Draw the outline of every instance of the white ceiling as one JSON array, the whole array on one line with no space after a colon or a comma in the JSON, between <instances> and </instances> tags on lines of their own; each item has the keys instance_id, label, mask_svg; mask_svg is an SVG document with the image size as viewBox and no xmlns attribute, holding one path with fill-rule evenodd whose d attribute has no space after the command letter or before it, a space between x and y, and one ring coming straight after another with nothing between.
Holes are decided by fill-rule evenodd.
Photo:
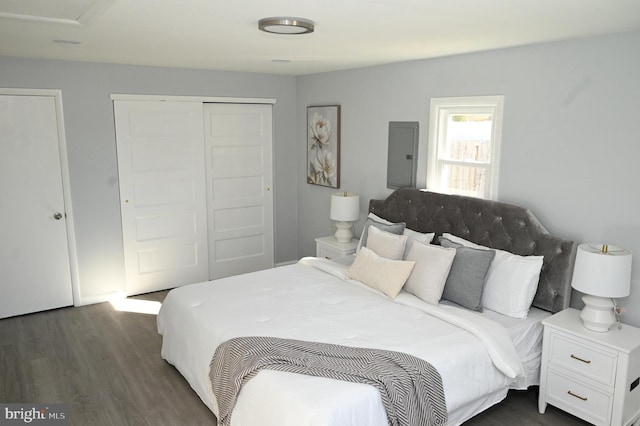
<instances>
[{"instance_id":1,"label":"white ceiling","mask_svg":"<svg viewBox=\"0 0 640 426\"><path fill-rule=\"evenodd\" d=\"M536 43L640 30L640 0L267 0L0 0L0 55L50 58L85 61L298 75L464 53ZM258 19L276 16L302 17L316 21L316 32L305 35L277 35L260 32L257 28Z\"/></svg>"}]
</instances>

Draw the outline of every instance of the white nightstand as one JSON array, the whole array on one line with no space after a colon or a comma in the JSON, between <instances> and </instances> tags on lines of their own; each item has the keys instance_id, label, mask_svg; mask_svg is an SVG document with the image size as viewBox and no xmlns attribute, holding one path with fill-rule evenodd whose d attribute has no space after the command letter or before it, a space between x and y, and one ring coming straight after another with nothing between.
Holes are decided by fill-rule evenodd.
<instances>
[{"instance_id":1,"label":"white nightstand","mask_svg":"<svg viewBox=\"0 0 640 426\"><path fill-rule=\"evenodd\" d=\"M355 253L359 240L355 239L348 243L339 243L334 236L326 236L328 237L317 238L315 239L316 243L316 257L324 257L329 259L333 258L344 257L349 255Z\"/></svg>"},{"instance_id":2,"label":"white nightstand","mask_svg":"<svg viewBox=\"0 0 640 426\"><path fill-rule=\"evenodd\" d=\"M579 317L580 311L573 309L566 309L543 321L544 334L539 399L538 405L540 413L544 413L548 403L596 425L611 425L618 426L634 424L640 424L640 329L624 324L620 331L615 324L611 331L604 333L593 332L584 328Z\"/></svg>"}]
</instances>

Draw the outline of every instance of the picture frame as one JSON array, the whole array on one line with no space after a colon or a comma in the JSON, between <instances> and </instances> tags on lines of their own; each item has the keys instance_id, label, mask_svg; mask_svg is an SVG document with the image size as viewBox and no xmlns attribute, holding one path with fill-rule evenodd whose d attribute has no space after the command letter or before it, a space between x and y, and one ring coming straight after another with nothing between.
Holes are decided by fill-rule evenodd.
<instances>
[{"instance_id":1,"label":"picture frame","mask_svg":"<svg viewBox=\"0 0 640 426\"><path fill-rule=\"evenodd\" d=\"M330 105L326 106L307 106L307 183L335 188L340 188L340 148L341 110L340 105Z\"/></svg>"}]
</instances>

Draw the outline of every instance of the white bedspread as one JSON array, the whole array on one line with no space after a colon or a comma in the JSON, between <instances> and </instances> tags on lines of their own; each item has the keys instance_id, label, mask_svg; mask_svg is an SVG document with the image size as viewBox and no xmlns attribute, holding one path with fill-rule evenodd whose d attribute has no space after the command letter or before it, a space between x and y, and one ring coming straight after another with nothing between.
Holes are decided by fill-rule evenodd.
<instances>
[{"instance_id":1,"label":"white bedspread","mask_svg":"<svg viewBox=\"0 0 640 426\"><path fill-rule=\"evenodd\" d=\"M480 314L451 306L431 306L407 293L401 293L395 301L355 281L341 279L345 267L322 259L304 259L297 264L178 288L168 293L158 317L158 331L163 335L162 356L180 371L205 403L216 414L217 408L208 379L209 364L217 344L236 336L270 336L400 351L423 358L435 366L442 376L450 423L455 425L504 398L509 386L522 387L518 382L524 380L523 368L506 328ZM386 425L386 417L377 391L371 386L274 371L262 371L244 386L238 398L232 419L232 425Z\"/></svg>"}]
</instances>

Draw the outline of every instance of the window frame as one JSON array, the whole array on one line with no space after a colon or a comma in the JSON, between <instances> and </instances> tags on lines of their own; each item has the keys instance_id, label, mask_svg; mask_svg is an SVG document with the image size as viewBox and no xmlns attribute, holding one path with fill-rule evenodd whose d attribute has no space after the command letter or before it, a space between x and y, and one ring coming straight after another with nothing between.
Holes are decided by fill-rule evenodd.
<instances>
[{"instance_id":1,"label":"window frame","mask_svg":"<svg viewBox=\"0 0 640 426\"><path fill-rule=\"evenodd\" d=\"M485 194L472 196L496 200L498 195L499 167L504 104L504 96L500 95L488 96L448 97L431 98L430 103L428 148L427 171L427 189L432 191L445 192L446 188L442 187L442 165L458 165L475 167L485 169ZM489 114L493 115L491 134L489 163L479 163L471 161L442 159L437 156L443 151L443 146L446 139L446 120L451 115L460 115L463 114ZM459 192L452 192L457 194L466 195Z\"/></svg>"}]
</instances>

